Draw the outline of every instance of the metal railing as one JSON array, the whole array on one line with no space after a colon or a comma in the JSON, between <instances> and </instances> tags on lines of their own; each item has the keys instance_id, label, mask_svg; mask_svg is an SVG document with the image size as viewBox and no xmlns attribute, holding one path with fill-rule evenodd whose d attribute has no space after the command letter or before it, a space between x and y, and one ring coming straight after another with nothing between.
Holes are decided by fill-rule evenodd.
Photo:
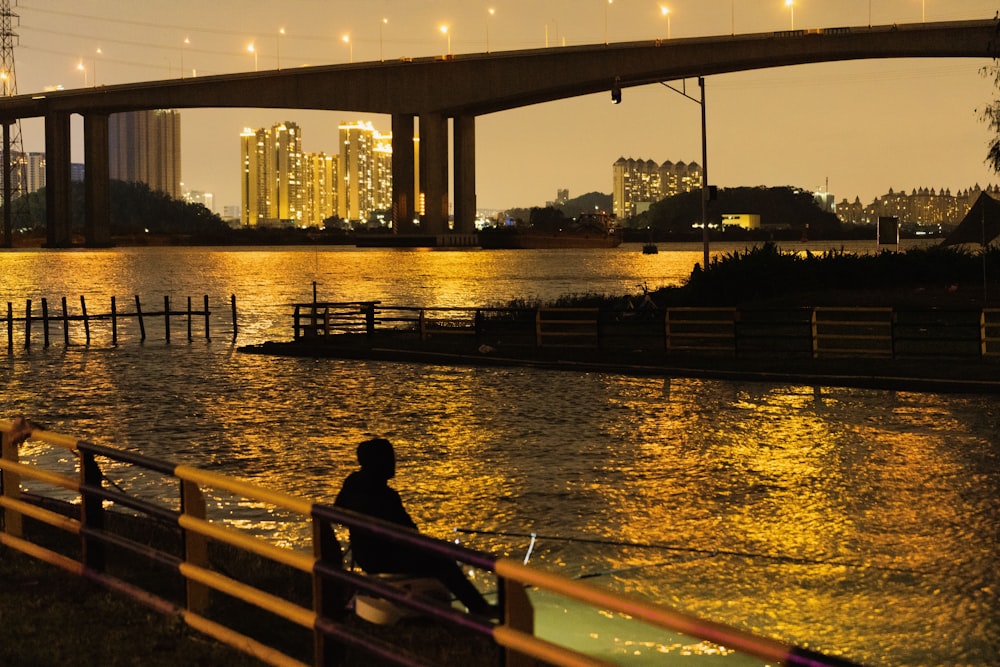
<instances>
[{"instance_id":1,"label":"metal railing","mask_svg":"<svg viewBox=\"0 0 1000 667\"><path fill-rule=\"evenodd\" d=\"M710 641L770 662L797 665L846 665L851 663L699 618L674 609L610 591L430 537L382 521L259 486L235 478L41 430L18 418L13 421L0 420L3 442L0 470L2 519L1 544L90 579L164 613L177 616L193 628L271 664L285 666L340 664L345 646L410 666L430 663L400 647L349 626L344 602L351 593L361 591L486 639L499 646L498 656L508 665L521 665L537 659L553 665L591 665L606 664L591 656L536 636L526 586L548 591L603 610L620 613L649 625ZM410 549L418 549L495 575L504 616L499 623L402 590L382 580L346 568L337 528L365 531ZM309 525L311 549L303 550L278 545L251 533L242 523L209 518L205 496L221 492L268 508L269 517L280 511ZM295 656L240 628L232 618L216 611L212 601L219 593L302 629L313 637L311 657ZM252 579L227 572L228 560L220 564L210 549L223 544L231 559L250 557L309 577L310 594L275 593ZM170 594L110 572L110 563L127 557L147 562L178 575L183 584L173 600ZM75 454L76 474L56 472L19 460L19 445L29 437L32 441ZM114 528L123 511L144 526L150 523L175 530L180 545L172 549L151 538L145 542ZM170 498L161 483L151 497L126 492L112 480L127 471L172 482L174 493ZM46 495L22 491L24 481L72 495L78 517L45 506ZM78 556L34 539L28 521L72 538Z\"/></svg>"}]
</instances>

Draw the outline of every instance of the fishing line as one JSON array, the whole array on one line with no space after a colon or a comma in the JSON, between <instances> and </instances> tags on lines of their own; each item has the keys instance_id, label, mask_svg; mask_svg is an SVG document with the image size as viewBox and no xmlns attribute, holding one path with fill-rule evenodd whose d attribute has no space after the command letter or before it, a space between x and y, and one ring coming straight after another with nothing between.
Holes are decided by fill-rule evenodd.
<instances>
[{"instance_id":1,"label":"fishing line","mask_svg":"<svg viewBox=\"0 0 1000 667\"><path fill-rule=\"evenodd\" d=\"M732 550L689 547L660 543L631 542L601 538L579 538L510 531L497 531L455 528L456 533L531 538L532 549L536 540L545 540L577 543L683 552L701 555L706 557L729 556L763 559L792 564L840 566L865 569L869 568L911 574L926 574L918 570L838 560L809 558L779 554L771 554ZM623 569L637 569L641 567L661 566L670 563L666 561L661 563L637 566ZM622 570L608 570L609 573ZM597 574L583 576L601 576Z\"/></svg>"}]
</instances>

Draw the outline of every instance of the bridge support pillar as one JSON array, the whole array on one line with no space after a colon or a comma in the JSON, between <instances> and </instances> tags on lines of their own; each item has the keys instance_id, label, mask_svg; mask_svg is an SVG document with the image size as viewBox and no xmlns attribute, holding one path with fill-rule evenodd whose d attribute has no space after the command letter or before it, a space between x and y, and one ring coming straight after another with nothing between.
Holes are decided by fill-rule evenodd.
<instances>
[{"instance_id":1,"label":"bridge support pillar","mask_svg":"<svg viewBox=\"0 0 1000 667\"><path fill-rule=\"evenodd\" d=\"M110 195L108 114L92 113L84 116L85 182L85 244L90 247L106 247L111 244L110 229Z\"/></svg>"},{"instance_id":2,"label":"bridge support pillar","mask_svg":"<svg viewBox=\"0 0 1000 667\"><path fill-rule=\"evenodd\" d=\"M45 115L46 179L46 213L47 247L67 247L71 245L71 183L70 116L68 112L57 111Z\"/></svg>"},{"instance_id":3,"label":"bridge support pillar","mask_svg":"<svg viewBox=\"0 0 1000 667\"><path fill-rule=\"evenodd\" d=\"M454 233L459 234L475 234L476 203L475 136L475 116L457 116L453 122L454 146L453 175L455 208L454 217Z\"/></svg>"},{"instance_id":4,"label":"bridge support pillar","mask_svg":"<svg viewBox=\"0 0 1000 667\"><path fill-rule=\"evenodd\" d=\"M422 226L422 233L439 235L448 233L449 209L448 184L449 163L448 146L448 120L446 116L432 113L419 115L420 137L419 169L425 208Z\"/></svg>"},{"instance_id":5,"label":"bridge support pillar","mask_svg":"<svg viewBox=\"0 0 1000 667\"><path fill-rule=\"evenodd\" d=\"M392 216L394 233L409 233L413 231L416 207L415 161L414 138L414 116L409 114L392 114L392 163L393 185L392 199L393 205Z\"/></svg>"}]
</instances>

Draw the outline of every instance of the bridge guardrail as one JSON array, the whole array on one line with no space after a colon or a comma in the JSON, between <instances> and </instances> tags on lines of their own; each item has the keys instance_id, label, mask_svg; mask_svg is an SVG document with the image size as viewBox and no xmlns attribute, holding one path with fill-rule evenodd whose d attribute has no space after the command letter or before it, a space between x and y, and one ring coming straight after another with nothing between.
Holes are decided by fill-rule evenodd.
<instances>
[{"instance_id":1,"label":"bridge guardrail","mask_svg":"<svg viewBox=\"0 0 1000 667\"><path fill-rule=\"evenodd\" d=\"M537 587L601 608L626 614L645 623L711 641L767 660L792 664L845 665L849 663L643 601L433 538L364 516L255 485L231 477L45 431L19 420L0 420L3 443L0 464L2 527L0 543L134 598L160 612L178 616L193 628L274 665L338 665L345 645L407 665L428 664L418 656L346 625L344 602L349 591L363 590L495 642L508 665L526 664L524 656L557 665L597 665L603 661L535 636L525 586ZM505 614L501 624L399 590L383 582L345 568L336 527L364 530L384 538L462 562L496 576ZM279 545L207 515L206 490L219 491L287 513L308 524L313 549L301 550ZM286 648L250 635L213 603L218 592L312 635L311 656L290 655ZM241 578L230 571L231 561L220 564L211 553L214 545L228 546L230 560L247 557L276 564L311 580L308 593L269 590L251 577ZM55 472L19 460L19 443L27 439L73 452L77 458L77 475ZM181 591L164 591L126 573L113 573L113 565L127 555L174 573L181 580ZM117 504L163 528L177 539L172 549L154 538L145 543L113 527L125 516L108 508ZM124 492L112 479L126 468L172 481L177 495L164 500L162 484L152 498ZM28 496L21 488L26 479L70 493L78 499L79 516L74 517L44 506L45 494ZM79 540L79 557L33 539L25 519Z\"/></svg>"}]
</instances>

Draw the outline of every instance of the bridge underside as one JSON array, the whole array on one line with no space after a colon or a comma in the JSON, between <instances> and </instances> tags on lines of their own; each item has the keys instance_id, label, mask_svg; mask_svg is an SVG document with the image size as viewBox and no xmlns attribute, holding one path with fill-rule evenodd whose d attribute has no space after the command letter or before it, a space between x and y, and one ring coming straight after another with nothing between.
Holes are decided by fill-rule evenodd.
<instances>
[{"instance_id":1,"label":"bridge underside","mask_svg":"<svg viewBox=\"0 0 1000 667\"><path fill-rule=\"evenodd\" d=\"M47 238L50 247L71 244L70 149L70 114L84 116L85 174L85 235L87 245L106 245L109 241L108 114L130 110L184 108L296 108L381 113L393 116L393 218L397 232L419 231L423 234L473 233L475 215L475 118L479 115L566 98L687 77L809 63L878 58L931 57L994 58L998 52L998 20L973 21L799 31L558 48L293 69L112 86L0 99L0 118L9 155L9 126L23 117L45 118ZM415 160L414 123L419 124L420 150ZM9 215L4 215L6 239L10 238ZM9 211L9 189L4 190L4 208ZM449 193L449 166L454 189ZM449 153L449 120L452 148ZM423 215L418 214L422 195Z\"/></svg>"}]
</instances>

